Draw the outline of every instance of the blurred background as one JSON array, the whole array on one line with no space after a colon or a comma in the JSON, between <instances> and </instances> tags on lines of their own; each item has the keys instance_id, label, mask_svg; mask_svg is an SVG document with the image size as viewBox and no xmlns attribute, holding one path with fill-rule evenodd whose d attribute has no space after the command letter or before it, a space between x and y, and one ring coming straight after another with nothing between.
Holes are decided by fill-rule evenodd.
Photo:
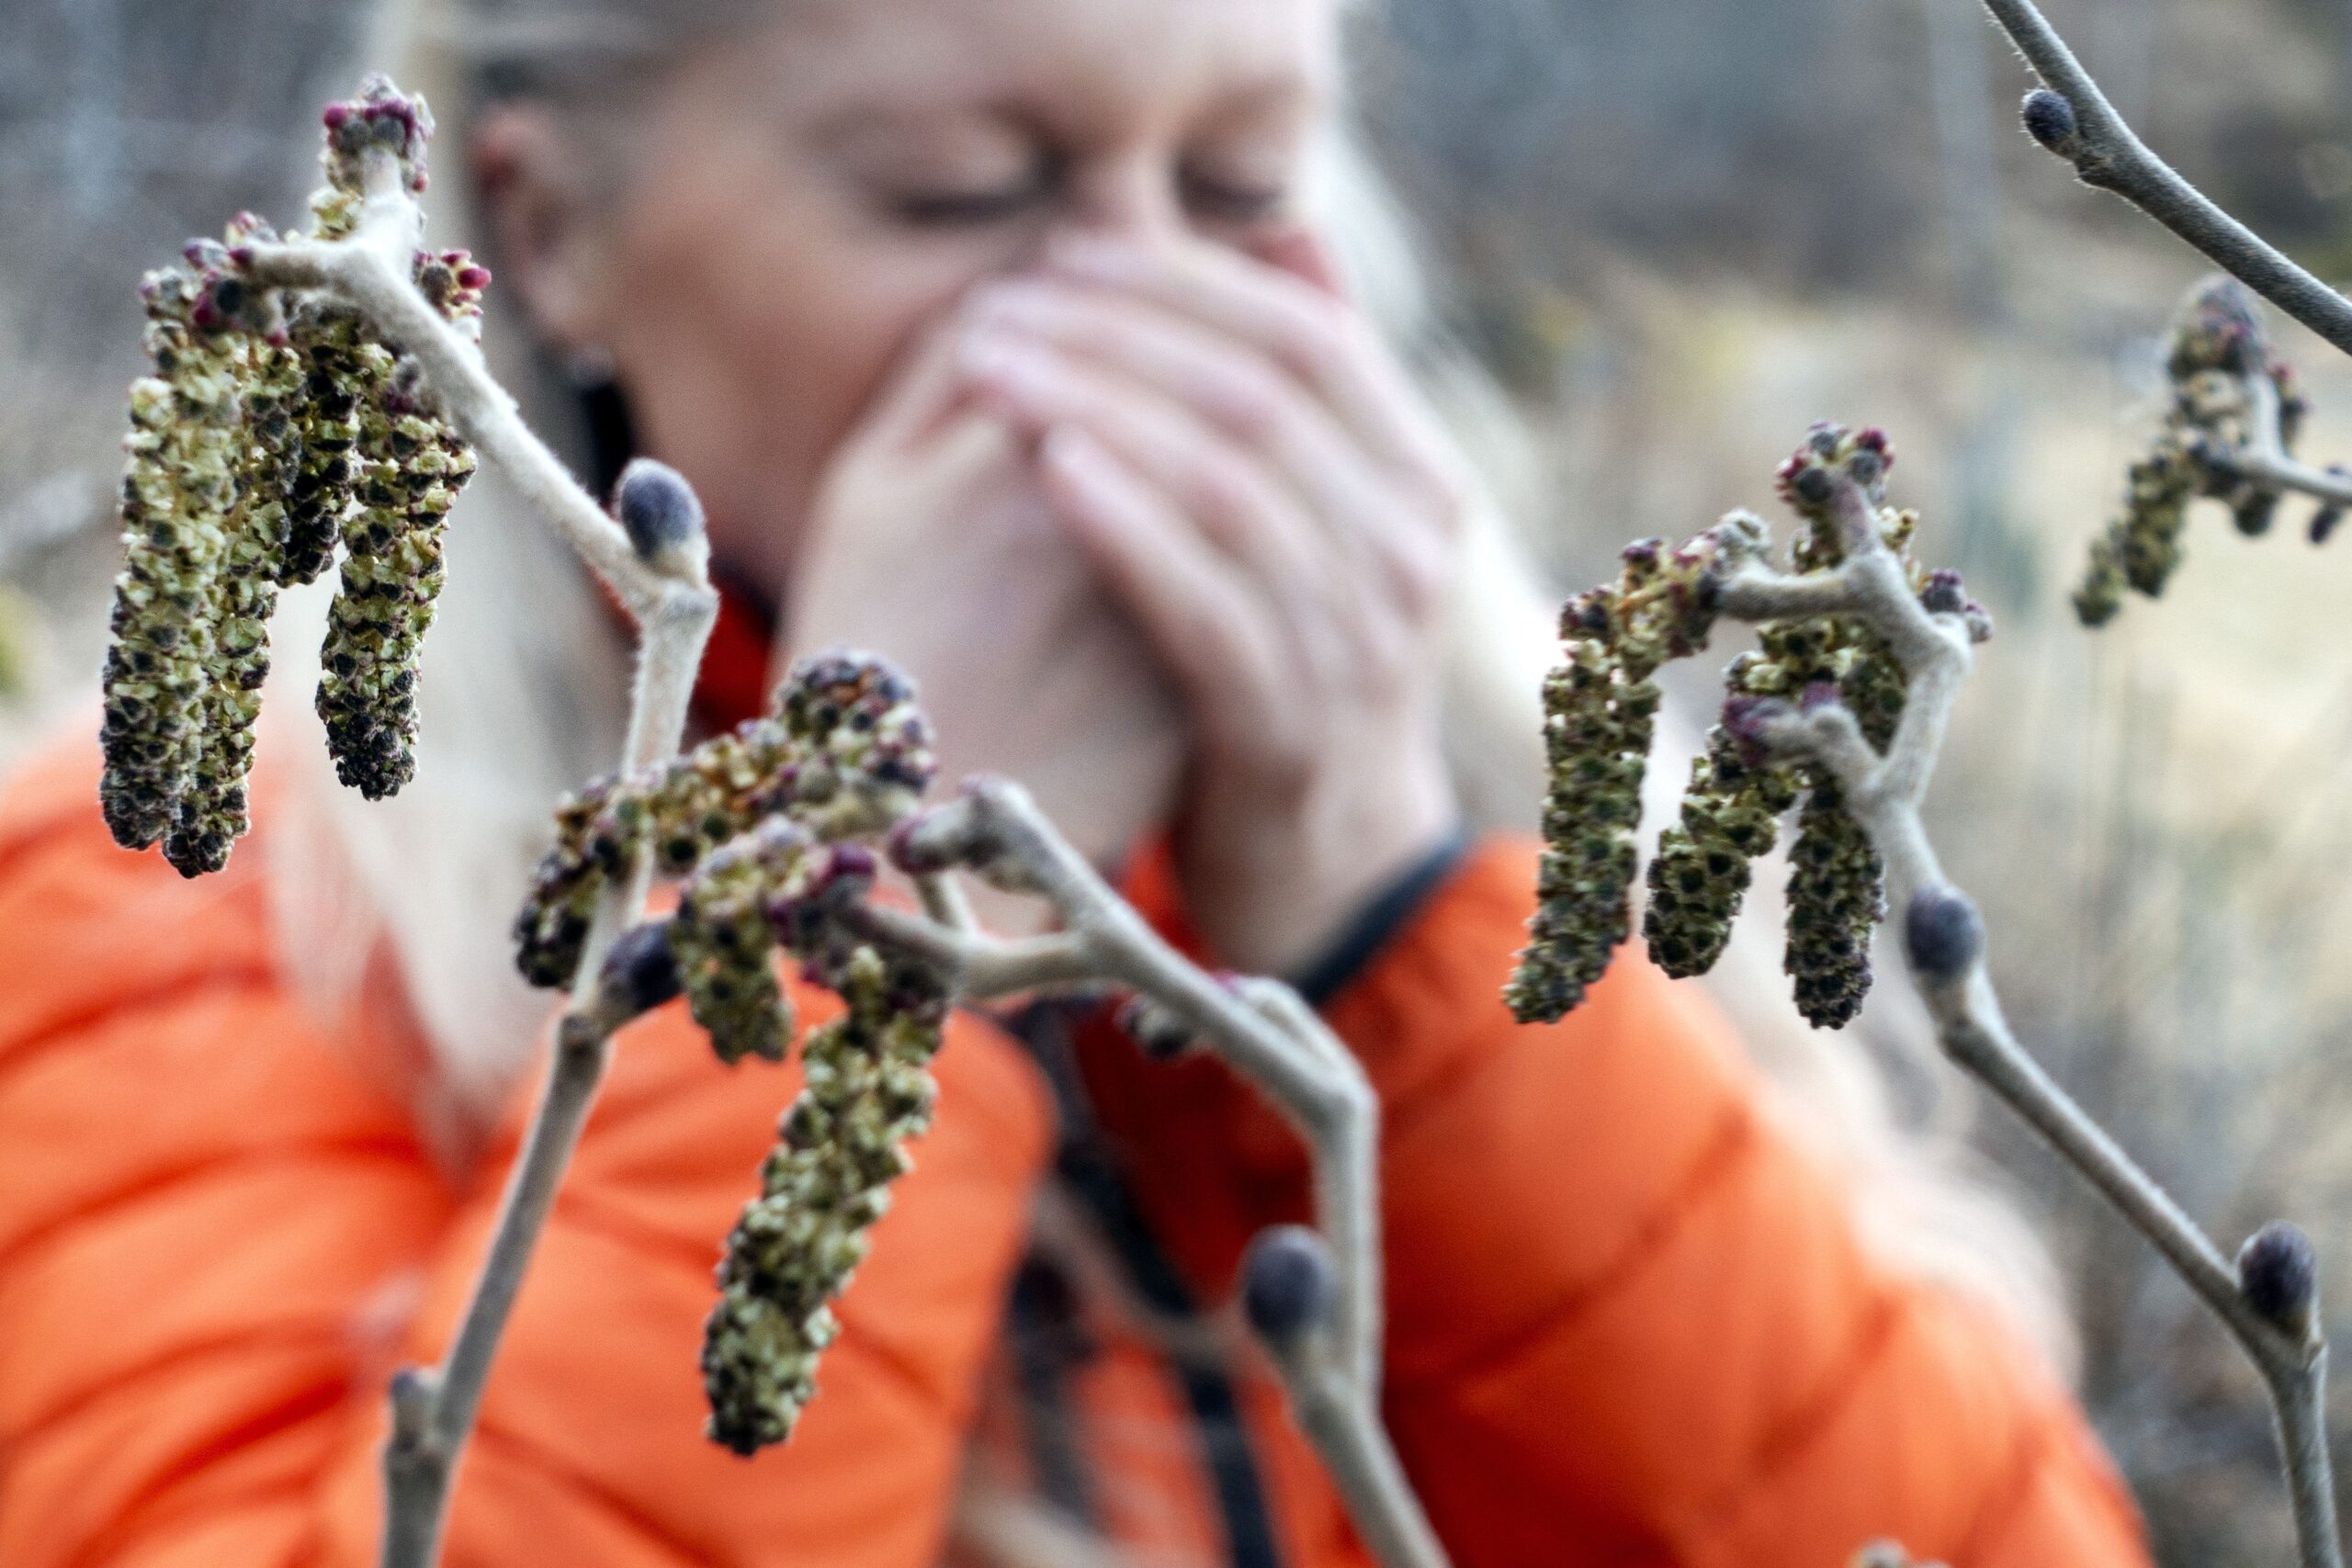
<instances>
[{"instance_id":1,"label":"blurred background","mask_svg":"<svg viewBox=\"0 0 2352 1568\"><path fill-rule=\"evenodd\" d=\"M2299 512L2253 542L2200 511L2176 585L2094 637L2075 626L2065 594L2160 407L2162 328L2199 260L2117 202L2085 190L2015 130L2025 71L1964 0L1381 0L1363 28L1361 109L1439 265L1453 323L1517 400L1533 438L1506 480L1546 568L1564 588L1597 581L1627 538L1694 533L1729 505L1766 503L1771 468L1815 417L1883 424L1897 440L1896 497L1927 512L1924 555L1959 566L2000 619L1934 795L1935 827L1954 875L1985 905L1999 978L2024 1039L2226 1246L2274 1214L2303 1222L2334 1264L2333 1299L2352 1296L2352 643L2342 635L2352 557L2307 546ZM312 178L313 109L368 61L384 19L356 0L0 0L0 766L48 729L87 714L104 635L122 389L140 369L137 274L243 206L290 219ZM2047 10L2150 141L2228 207L2327 277L2352 275L2352 0L2048 0ZM2153 1255L2000 1116L1983 1113L1977 1134L2057 1248L2084 1335L2086 1398L2148 1512L2167 1564L2277 1563L2291 1553L2258 1384ZM2305 455L2352 461L2352 364L2283 323L2278 334L2316 402ZM1926 1080L1897 1021L1863 1033L1906 1084Z\"/></svg>"}]
</instances>

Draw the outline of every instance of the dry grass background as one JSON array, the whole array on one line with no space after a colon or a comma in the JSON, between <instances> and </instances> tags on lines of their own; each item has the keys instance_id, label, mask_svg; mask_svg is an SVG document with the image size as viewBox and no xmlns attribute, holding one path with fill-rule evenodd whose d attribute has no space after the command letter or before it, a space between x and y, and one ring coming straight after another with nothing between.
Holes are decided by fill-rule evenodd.
<instances>
[{"instance_id":1,"label":"dry grass background","mask_svg":"<svg viewBox=\"0 0 2352 1568\"><path fill-rule=\"evenodd\" d=\"M1898 493L1928 512L1927 555L1961 565L2003 622L1965 705L1932 806L1951 871L1986 907L1996 966L2023 1037L2220 1237L2289 1213L2313 1231L2352 1331L2352 539L2314 552L2295 513L2258 542L2200 512L2177 586L2095 637L2075 627L2064 598L2157 405L2159 333L2196 263L2012 133L2022 73L1958 0L1393 0L1362 92L1379 142L1459 278L1457 321L1516 390L1537 437L1530 525L1563 585L1595 580L1624 539L1695 532L1729 505L1767 502L1770 468L1815 417L1880 423L1896 435ZM0 62L0 581L32 607L32 691L0 708L0 759L86 699L102 629L119 388L137 368L134 276L184 235L245 204L287 212L307 182L309 107L344 79L368 6L303 0L0 0L12 47ZM2148 1508L2165 1562L2211 1568L2287 1560L2287 1519L2257 1385L2152 1255L2009 1125L1987 1116L1981 1134L2060 1250L2086 1334L2086 1397ZM2352 5L2335 0L2052 0L2050 10L2160 149L2317 267L2352 266ZM2280 333L2317 403L2305 450L2352 460L2352 365L2298 331Z\"/></svg>"}]
</instances>

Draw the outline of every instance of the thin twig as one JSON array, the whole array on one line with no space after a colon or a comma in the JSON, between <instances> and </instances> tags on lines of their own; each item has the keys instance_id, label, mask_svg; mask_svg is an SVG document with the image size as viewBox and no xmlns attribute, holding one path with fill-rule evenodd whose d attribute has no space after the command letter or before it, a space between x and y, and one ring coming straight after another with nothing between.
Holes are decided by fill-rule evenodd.
<instances>
[{"instance_id":1,"label":"thin twig","mask_svg":"<svg viewBox=\"0 0 2352 1568\"><path fill-rule=\"evenodd\" d=\"M364 172L365 202L357 231L346 240L254 243L243 271L255 284L330 294L359 311L385 342L416 360L451 423L485 456L617 595L641 626L659 616L664 601L676 592L707 592L700 574L685 581L639 558L625 530L587 493L522 418L513 397L490 375L478 344L451 324L411 285L411 256L422 220L390 153L373 152Z\"/></svg>"},{"instance_id":2,"label":"thin twig","mask_svg":"<svg viewBox=\"0 0 2352 1568\"><path fill-rule=\"evenodd\" d=\"M924 863L962 864L1001 888L1041 896L1059 916L1060 930L1046 936L1001 941L939 918L872 904L854 905L836 915L855 936L931 964L960 1001L979 1001L1111 983L1136 992L1271 1099L1296 1126L1311 1149L1317 1226L1335 1265L1331 1309L1297 1340L1271 1345L1301 1417L1366 1540L1387 1568L1442 1568L1446 1561L1378 1418L1382 1300L1377 1100L1357 1061L1293 990L1268 980L1216 981L1179 954L1066 842L1019 785L980 778L960 797L911 825L909 842ZM926 879L925 902L936 911L960 909L938 875Z\"/></svg>"},{"instance_id":3,"label":"thin twig","mask_svg":"<svg viewBox=\"0 0 2352 1568\"><path fill-rule=\"evenodd\" d=\"M1920 807L1952 709L1973 657L1964 616L1926 610L1869 520L1869 501L1851 477L1836 475L1830 502L1839 519L1848 558L1800 597L1790 580L1752 560L1741 564L1724 585L1723 612L1739 619L1770 618L1798 602L1863 620L1884 639L1905 672L1907 697L1902 718L1883 757L1869 746L1851 713L1837 702L1763 708L1747 716L1748 738L1770 753L1812 761L1836 775L1845 807L1864 828L1884 863L1896 909L1904 909L1913 973L1949 1055L2019 1114L2143 1235L2223 1324L2261 1372L2273 1402L2292 1495L2302 1568L2341 1568L2324 1405L2326 1348L2313 1311L2291 1325L2264 1316L2211 1239L2040 1066L2010 1032L1984 964L1982 927L1972 906L1945 875L1920 818Z\"/></svg>"},{"instance_id":4,"label":"thin twig","mask_svg":"<svg viewBox=\"0 0 2352 1568\"><path fill-rule=\"evenodd\" d=\"M695 672L717 612L701 533L649 542L641 554L626 529L590 497L521 418L514 400L487 372L477 345L443 318L410 282L410 265L422 220L390 152L376 152L363 169L364 205L356 231L345 240L256 245L245 270L256 284L326 294L356 310L383 340L416 361L447 419L509 479L618 596L639 626L639 653L622 764L631 772L673 755L683 737ZM549 1075L504 1191L489 1250L450 1346L439 1368L404 1371L392 1383L392 1428L382 1458L388 1495L381 1559L384 1568L428 1568L437 1558L454 1472L472 1428L492 1362L599 1084L619 1018L599 1005L594 980L614 939L639 917L651 875L643 863L608 888L598 906L575 977L572 1001L557 1028Z\"/></svg>"},{"instance_id":5,"label":"thin twig","mask_svg":"<svg viewBox=\"0 0 2352 1568\"><path fill-rule=\"evenodd\" d=\"M2071 125L2053 118L2034 130L2045 146L2071 162L2084 183L2114 193L2138 208L2340 350L2352 355L2352 301L2285 256L2205 196L2146 146L2115 108L2062 38L2030 0L1982 0L1984 6L2050 90L2060 96L2070 112Z\"/></svg>"},{"instance_id":6,"label":"thin twig","mask_svg":"<svg viewBox=\"0 0 2352 1568\"><path fill-rule=\"evenodd\" d=\"M2280 439L2280 400L2276 384L2268 373L2260 370L2233 378L2245 399L2245 442L2224 458L2233 473L2269 489L2301 492L2330 505L2352 506L2352 473L2332 472L2313 468L2289 456Z\"/></svg>"}]
</instances>

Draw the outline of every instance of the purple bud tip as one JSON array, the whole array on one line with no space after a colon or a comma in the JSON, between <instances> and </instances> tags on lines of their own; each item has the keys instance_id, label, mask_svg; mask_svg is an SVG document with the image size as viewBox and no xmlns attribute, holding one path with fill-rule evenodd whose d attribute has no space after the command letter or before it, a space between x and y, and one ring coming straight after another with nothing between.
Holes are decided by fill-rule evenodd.
<instances>
[{"instance_id":1,"label":"purple bud tip","mask_svg":"<svg viewBox=\"0 0 2352 1568\"><path fill-rule=\"evenodd\" d=\"M1743 760L1751 767L1761 767L1767 760L1764 745L1768 726L1786 716L1791 710L1787 702L1775 697L1739 695L1728 699L1722 713L1722 725L1739 750Z\"/></svg>"},{"instance_id":2,"label":"purple bud tip","mask_svg":"<svg viewBox=\"0 0 2352 1568\"><path fill-rule=\"evenodd\" d=\"M1962 575L1956 570L1943 569L1932 573L1920 595L1920 604L1929 614L1962 614L1968 604Z\"/></svg>"},{"instance_id":3,"label":"purple bud tip","mask_svg":"<svg viewBox=\"0 0 2352 1568\"><path fill-rule=\"evenodd\" d=\"M867 846L857 843L843 843L834 847L829 869L829 879L870 881L876 875L878 868L876 858Z\"/></svg>"},{"instance_id":4,"label":"purple bud tip","mask_svg":"<svg viewBox=\"0 0 2352 1568\"><path fill-rule=\"evenodd\" d=\"M1961 979L1981 958L1985 942L1982 918L1973 901L1957 889L1947 886L1924 888L1914 897L1905 913L1904 931L1906 953L1915 974L1927 981L1948 982Z\"/></svg>"},{"instance_id":5,"label":"purple bud tip","mask_svg":"<svg viewBox=\"0 0 2352 1568\"><path fill-rule=\"evenodd\" d=\"M1621 558L1628 565L1644 568L1655 568L1659 562L1664 546L1663 539L1653 537L1635 541L1626 546L1621 553Z\"/></svg>"},{"instance_id":6,"label":"purple bud tip","mask_svg":"<svg viewBox=\"0 0 2352 1568\"><path fill-rule=\"evenodd\" d=\"M480 290L486 288L492 280L492 269L478 264L463 265L457 273L457 281L459 287L471 290Z\"/></svg>"},{"instance_id":7,"label":"purple bud tip","mask_svg":"<svg viewBox=\"0 0 2352 1568\"><path fill-rule=\"evenodd\" d=\"M349 118L352 111L349 104L339 101L326 105L322 116L322 123L329 130L339 130Z\"/></svg>"},{"instance_id":8,"label":"purple bud tip","mask_svg":"<svg viewBox=\"0 0 2352 1568\"><path fill-rule=\"evenodd\" d=\"M2318 1302L2318 1263L2315 1251L2306 1234L2292 1224L2281 1221L2264 1225L2245 1244L2236 1260L2240 1286L2250 1306L2266 1320L2294 1332L2302 1331Z\"/></svg>"},{"instance_id":9,"label":"purple bud tip","mask_svg":"<svg viewBox=\"0 0 2352 1568\"><path fill-rule=\"evenodd\" d=\"M1276 1345L1290 1341L1329 1319L1338 1293L1336 1271L1327 1247L1316 1232L1301 1225L1281 1225L1263 1230L1251 1242L1243 1259L1243 1307L1252 1328L1264 1339Z\"/></svg>"},{"instance_id":10,"label":"purple bud tip","mask_svg":"<svg viewBox=\"0 0 2352 1568\"><path fill-rule=\"evenodd\" d=\"M2072 105L2064 96L2048 88L2039 88L2026 95L2021 105L2021 118L2027 132L2041 145L2053 152L2064 154L2076 134L2077 119Z\"/></svg>"},{"instance_id":11,"label":"purple bud tip","mask_svg":"<svg viewBox=\"0 0 2352 1568\"><path fill-rule=\"evenodd\" d=\"M1894 459L1890 438L1884 431L1877 427L1867 427L1855 437L1858 448L1871 452L1878 456L1883 464L1890 467Z\"/></svg>"},{"instance_id":12,"label":"purple bud tip","mask_svg":"<svg viewBox=\"0 0 2352 1568\"><path fill-rule=\"evenodd\" d=\"M686 545L703 534L705 522L702 507L692 488L675 469L650 458L634 459L623 471L615 492L615 511L640 558L649 559Z\"/></svg>"},{"instance_id":13,"label":"purple bud tip","mask_svg":"<svg viewBox=\"0 0 2352 1568\"><path fill-rule=\"evenodd\" d=\"M946 857L920 843L915 835L926 819L922 817L910 817L894 825L888 838L886 852L890 864L909 875L931 875L945 871L951 863Z\"/></svg>"},{"instance_id":14,"label":"purple bud tip","mask_svg":"<svg viewBox=\"0 0 2352 1568\"><path fill-rule=\"evenodd\" d=\"M681 980L669 938L669 926L666 920L637 926L616 939L605 958L601 976L602 987L608 993L617 993L633 1013L642 1013L660 1006L680 994Z\"/></svg>"}]
</instances>

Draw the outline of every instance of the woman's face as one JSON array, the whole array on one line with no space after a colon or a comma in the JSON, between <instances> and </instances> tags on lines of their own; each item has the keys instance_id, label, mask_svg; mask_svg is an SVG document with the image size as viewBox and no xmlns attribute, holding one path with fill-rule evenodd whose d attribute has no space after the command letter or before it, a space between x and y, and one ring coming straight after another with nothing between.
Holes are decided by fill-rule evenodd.
<instances>
[{"instance_id":1,"label":"woman's face","mask_svg":"<svg viewBox=\"0 0 2352 1568\"><path fill-rule=\"evenodd\" d=\"M616 189L594 202L564 195L588 188L560 139L493 118L476 150L499 231L541 328L564 347L610 351L645 444L688 473L706 495L719 551L775 592L789 574L797 527L822 465L910 341L978 279L1021 268L1055 231L1089 226L1140 235L1182 230L1253 250L1289 231L1309 143L1331 99L1337 0L787 0L759 31L694 55L663 78L636 126Z\"/></svg>"}]
</instances>

